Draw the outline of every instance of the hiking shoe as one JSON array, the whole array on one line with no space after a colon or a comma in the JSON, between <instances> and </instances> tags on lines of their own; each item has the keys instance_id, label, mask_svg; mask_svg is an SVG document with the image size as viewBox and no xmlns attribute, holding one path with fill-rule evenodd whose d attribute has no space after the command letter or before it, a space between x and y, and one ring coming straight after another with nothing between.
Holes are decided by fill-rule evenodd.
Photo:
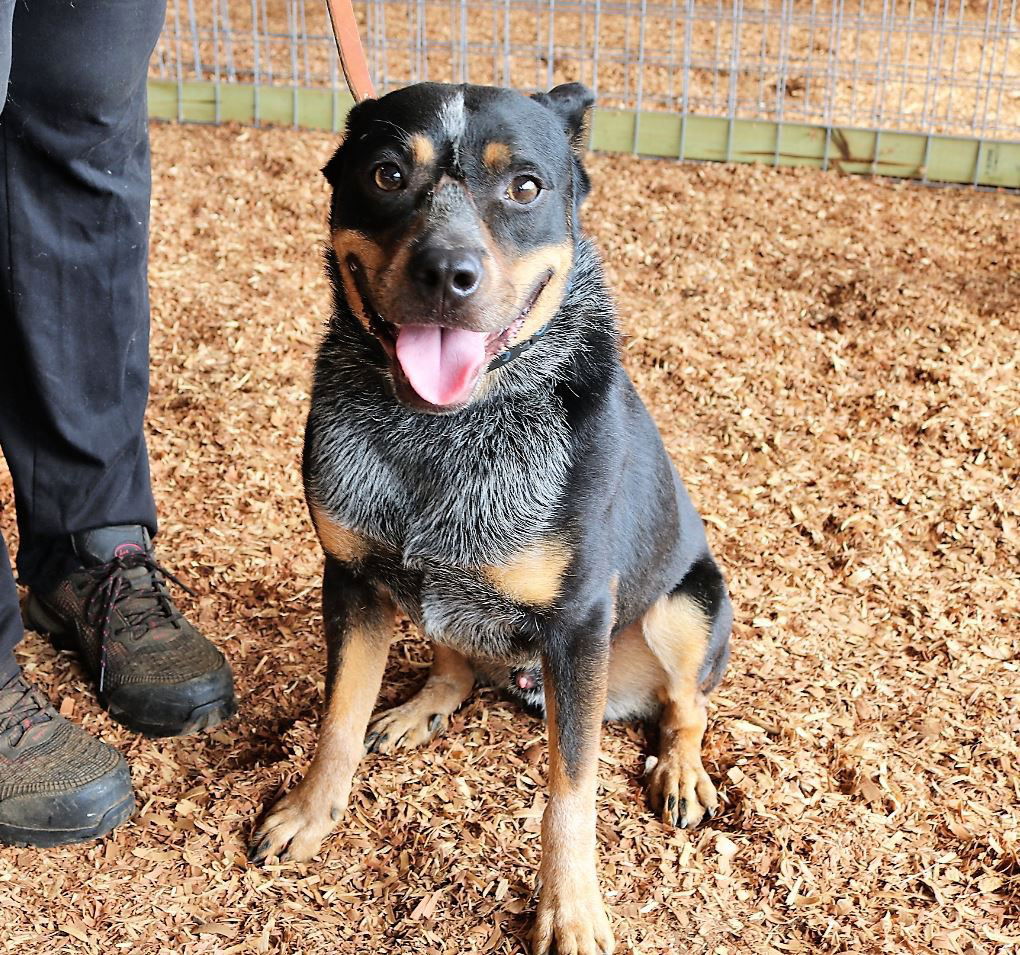
<instances>
[{"instance_id":1,"label":"hiking shoe","mask_svg":"<svg viewBox=\"0 0 1020 955\"><path fill-rule=\"evenodd\" d=\"M73 536L75 551L85 567L70 574L48 594L30 592L23 611L26 627L51 636L59 646L78 650L97 683L100 701L117 721L137 732L154 737L183 735L215 726L236 712L232 672L224 656L182 616L167 592L167 580L189 590L155 560L147 530L137 525L100 528Z\"/></svg>"},{"instance_id":2,"label":"hiking shoe","mask_svg":"<svg viewBox=\"0 0 1020 955\"><path fill-rule=\"evenodd\" d=\"M40 691L31 686L19 671L0 684L0 843L46 847L98 838L129 818L135 808L129 768L118 752L59 715Z\"/></svg>"}]
</instances>

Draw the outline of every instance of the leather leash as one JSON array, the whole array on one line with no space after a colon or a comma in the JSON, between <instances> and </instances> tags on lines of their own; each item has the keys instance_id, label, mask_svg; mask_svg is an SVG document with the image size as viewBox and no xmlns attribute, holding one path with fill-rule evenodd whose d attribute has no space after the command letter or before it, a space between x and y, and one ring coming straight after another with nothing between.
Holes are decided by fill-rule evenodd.
<instances>
[{"instance_id":1,"label":"leather leash","mask_svg":"<svg viewBox=\"0 0 1020 955\"><path fill-rule=\"evenodd\" d=\"M360 102L375 97L375 90L359 33L352 0L325 0L335 38L340 61L348 87L356 102Z\"/></svg>"}]
</instances>

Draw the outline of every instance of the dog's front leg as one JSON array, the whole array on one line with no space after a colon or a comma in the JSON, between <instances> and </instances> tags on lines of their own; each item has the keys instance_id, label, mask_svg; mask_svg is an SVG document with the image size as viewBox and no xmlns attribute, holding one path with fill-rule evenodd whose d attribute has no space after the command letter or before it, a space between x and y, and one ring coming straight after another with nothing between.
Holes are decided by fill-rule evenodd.
<instances>
[{"instance_id":1,"label":"dog's front leg","mask_svg":"<svg viewBox=\"0 0 1020 955\"><path fill-rule=\"evenodd\" d=\"M550 758L549 799L543 818L539 900L533 937L534 955L544 955L552 950L579 955L607 955L614 950L614 939L600 893L596 868L596 789L601 727L605 708L609 655L609 633L611 625L611 603L608 599L594 608L582 622L550 636L543 658Z\"/></svg>"},{"instance_id":2,"label":"dog's front leg","mask_svg":"<svg viewBox=\"0 0 1020 955\"><path fill-rule=\"evenodd\" d=\"M346 810L353 774L363 753L365 731L379 691L393 629L395 608L389 599L355 578L345 566L327 557L323 583L323 612L328 652L327 699L314 760L302 781L276 804L253 836L250 860L259 862L272 855L297 862L311 858Z\"/></svg>"}]
</instances>

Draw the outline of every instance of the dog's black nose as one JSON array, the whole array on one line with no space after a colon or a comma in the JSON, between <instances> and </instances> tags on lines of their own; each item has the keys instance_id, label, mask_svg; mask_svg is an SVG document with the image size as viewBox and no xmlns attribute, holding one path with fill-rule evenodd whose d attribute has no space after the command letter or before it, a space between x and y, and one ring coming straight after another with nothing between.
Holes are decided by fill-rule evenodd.
<instances>
[{"instance_id":1,"label":"dog's black nose","mask_svg":"<svg viewBox=\"0 0 1020 955\"><path fill-rule=\"evenodd\" d=\"M466 299L476 291L481 282L483 271L481 260L477 253L468 249L425 248L416 253L410 267L412 277L427 294L441 296L451 302Z\"/></svg>"}]
</instances>

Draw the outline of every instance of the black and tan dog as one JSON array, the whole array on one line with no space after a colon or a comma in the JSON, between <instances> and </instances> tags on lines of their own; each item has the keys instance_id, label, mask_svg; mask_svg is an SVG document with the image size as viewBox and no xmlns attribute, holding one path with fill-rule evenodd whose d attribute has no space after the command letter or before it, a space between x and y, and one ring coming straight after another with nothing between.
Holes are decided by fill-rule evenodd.
<instances>
[{"instance_id":1,"label":"black and tan dog","mask_svg":"<svg viewBox=\"0 0 1020 955\"><path fill-rule=\"evenodd\" d=\"M550 761L535 951L610 952L614 946L596 875L596 775L602 719L657 718L660 729L659 759L648 779L653 806L665 821L687 827L716 812L717 796L700 758L707 698L726 664L732 612L722 576L708 549L704 529L619 358L617 328L597 253L579 231L578 210L590 187L579 157L590 92L574 83L531 98L492 88L422 84L359 105L351 112L344 141L324 171L333 188L329 263L336 308L318 358L304 457L307 499L326 557L322 596L328 652L328 698L315 759L302 782L274 806L254 837L252 858L309 859L344 814L355 769L365 749L386 753L424 743L441 731L481 675L548 714ZM409 615L434 643L433 670L417 696L371 721L398 610Z\"/></svg>"}]
</instances>

